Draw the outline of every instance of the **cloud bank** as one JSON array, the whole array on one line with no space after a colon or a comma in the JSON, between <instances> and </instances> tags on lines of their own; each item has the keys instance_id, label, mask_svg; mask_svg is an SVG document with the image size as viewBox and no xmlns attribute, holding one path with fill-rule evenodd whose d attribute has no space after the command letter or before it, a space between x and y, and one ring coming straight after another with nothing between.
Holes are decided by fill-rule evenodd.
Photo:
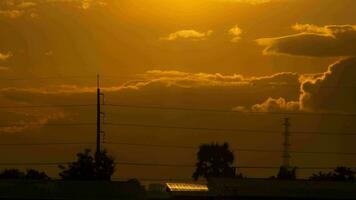
<instances>
[{"instance_id":1,"label":"cloud bank","mask_svg":"<svg viewBox=\"0 0 356 200\"><path fill-rule=\"evenodd\" d=\"M291 28L301 33L273 38L263 38L257 40L258 44L265 47L264 54L269 55L283 55L300 56L323 57L328 57L351 56L356 55L356 46L354 45L356 42L356 25L337 25L319 26L307 24L297 24Z\"/></svg>"},{"instance_id":2,"label":"cloud bank","mask_svg":"<svg viewBox=\"0 0 356 200\"><path fill-rule=\"evenodd\" d=\"M326 72L319 74L311 74L301 75L299 79L301 87L300 88L300 96L298 101L288 101L282 97L278 98L269 98L265 101L259 104L255 104L249 108L242 106L238 106L233 110L240 111L273 112L283 111L318 112L322 112L350 113L356 113L356 108L355 104L356 98L356 79L355 81L356 73L356 58L354 57L339 61L329 66Z\"/></svg>"},{"instance_id":3,"label":"cloud bank","mask_svg":"<svg viewBox=\"0 0 356 200\"><path fill-rule=\"evenodd\" d=\"M329 111L342 112L347 113L351 112L356 113L356 107L355 103L356 99L356 79L355 81L356 73L356 58L349 58L335 63L329 66L328 70L324 73L314 78L306 77L302 85L302 93L300 99L301 107L306 110L318 111L322 112Z\"/></svg>"}]
</instances>

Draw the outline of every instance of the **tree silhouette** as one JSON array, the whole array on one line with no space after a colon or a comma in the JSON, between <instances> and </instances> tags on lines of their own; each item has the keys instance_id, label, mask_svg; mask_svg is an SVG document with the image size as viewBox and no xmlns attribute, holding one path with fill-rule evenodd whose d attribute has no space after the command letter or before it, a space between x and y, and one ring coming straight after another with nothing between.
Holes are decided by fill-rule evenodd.
<instances>
[{"instance_id":1,"label":"tree silhouette","mask_svg":"<svg viewBox=\"0 0 356 200\"><path fill-rule=\"evenodd\" d=\"M44 172L40 172L36 170L32 169L28 169L30 170L27 170L25 177L25 179L32 180L50 180L51 178Z\"/></svg>"},{"instance_id":2,"label":"tree silhouette","mask_svg":"<svg viewBox=\"0 0 356 200\"><path fill-rule=\"evenodd\" d=\"M64 180L95 180L110 181L115 169L114 159L108 156L106 151L103 151L94 155L95 156L91 155L91 150L87 149L82 153L77 153L77 161L69 163L67 167L60 165L59 168L63 171L58 175Z\"/></svg>"},{"instance_id":3,"label":"tree silhouette","mask_svg":"<svg viewBox=\"0 0 356 200\"><path fill-rule=\"evenodd\" d=\"M200 146L199 151L197 155L198 162L196 164L196 171L194 172L192 177L197 180L201 177L207 178L214 177L235 177L235 168L233 167L234 157L233 152L229 150L229 146L227 142L222 145L217 144L209 144L211 145L204 144Z\"/></svg>"},{"instance_id":4,"label":"tree silhouette","mask_svg":"<svg viewBox=\"0 0 356 200\"><path fill-rule=\"evenodd\" d=\"M0 173L0 179L23 179L25 178L25 174L19 170L17 169L6 169Z\"/></svg>"},{"instance_id":5,"label":"tree silhouette","mask_svg":"<svg viewBox=\"0 0 356 200\"><path fill-rule=\"evenodd\" d=\"M0 179L13 179L32 180L50 180L50 177L44 172L40 172L36 170L33 169L29 169L24 173L17 169L6 169L0 173Z\"/></svg>"},{"instance_id":6,"label":"tree silhouette","mask_svg":"<svg viewBox=\"0 0 356 200\"><path fill-rule=\"evenodd\" d=\"M297 168L295 167L291 168L287 168L283 166L281 166L277 175L277 179L284 180L295 180L296 178L296 172Z\"/></svg>"},{"instance_id":7,"label":"tree silhouette","mask_svg":"<svg viewBox=\"0 0 356 200\"><path fill-rule=\"evenodd\" d=\"M351 170L350 168L342 167L338 167L332 172L325 173L321 172L314 174L310 177L310 180L325 181L354 181L355 179L356 171Z\"/></svg>"}]
</instances>

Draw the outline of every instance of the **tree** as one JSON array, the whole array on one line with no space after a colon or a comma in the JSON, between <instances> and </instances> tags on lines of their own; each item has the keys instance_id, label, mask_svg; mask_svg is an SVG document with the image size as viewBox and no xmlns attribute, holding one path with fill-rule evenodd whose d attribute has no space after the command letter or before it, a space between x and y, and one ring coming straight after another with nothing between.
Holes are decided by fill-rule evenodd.
<instances>
[{"instance_id":1,"label":"tree","mask_svg":"<svg viewBox=\"0 0 356 200\"><path fill-rule=\"evenodd\" d=\"M36 170L32 169L28 169L30 170L27 170L25 177L25 179L34 180L50 180L51 178L44 172L40 172Z\"/></svg>"},{"instance_id":2,"label":"tree","mask_svg":"<svg viewBox=\"0 0 356 200\"><path fill-rule=\"evenodd\" d=\"M325 181L354 181L355 179L356 171L353 171L352 169L344 167L338 167L332 172L325 173L321 172L314 174L310 177L310 180Z\"/></svg>"},{"instance_id":3,"label":"tree","mask_svg":"<svg viewBox=\"0 0 356 200\"><path fill-rule=\"evenodd\" d=\"M58 167L62 170L59 175L64 180L95 180L110 181L115 169L114 159L108 156L106 151L103 151L94 155L95 156L91 155L91 150L87 149L82 153L77 153L77 161L69 163L67 167L61 165Z\"/></svg>"},{"instance_id":4,"label":"tree","mask_svg":"<svg viewBox=\"0 0 356 200\"><path fill-rule=\"evenodd\" d=\"M290 168L286 168L288 167L281 166L277 175L277 179L284 180L295 180L296 178L296 172L297 168L296 167Z\"/></svg>"},{"instance_id":5,"label":"tree","mask_svg":"<svg viewBox=\"0 0 356 200\"><path fill-rule=\"evenodd\" d=\"M356 172L350 169L351 168L341 167L337 167L334 171L334 176L336 181L353 181L355 180L355 176Z\"/></svg>"},{"instance_id":6,"label":"tree","mask_svg":"<svg viewBox=\"0 0 356 200\"><path fill-rule=\"evenodd\" d=\"M0 179L14 179L19 180L17 179L26 180L50 180L50 177L44 172L40 172L36 170L32 169L29 169L24 173L17 169L6 169L0 173Z\"/></svg>"},{"instance_id":7,"label":"tree","mask_svg":"<svg viewBox=\"0 0 356 200\"><path fill-rule=\"evenodd\" d=\"M313 173L311 177L309 178L310 180L321 181L333 181L334 179L334 174L331 172L326 173L322 172L318 172L317 174Z\"/></svg>"},{"instance_id":8,"label":"tree","mask_svg":"<svg viewBox=\"0 0 356 200\"><path fill-rule=\"evenodd\" d=\"M197 155L198 162L196 164L196 169L192 177L197 180L201 177L207 178L214 177L235 177L235 168L233 167L234 157L233 152L229 150L229 146L227 142L221 145L217 144L209 144L211 145L204 144L200 146L199 151Z\"/></svg>"},{"instance_id":9,"label":"tree","mask_svg":"<svg viewBox=\"0 0 356 200\"><path fill-rule=\"evenodd\" d=\"M25 174L19 170L17 169L6 169L0 173L0 179L23 179L25 178Z\"/></svg>"}]
</instances>

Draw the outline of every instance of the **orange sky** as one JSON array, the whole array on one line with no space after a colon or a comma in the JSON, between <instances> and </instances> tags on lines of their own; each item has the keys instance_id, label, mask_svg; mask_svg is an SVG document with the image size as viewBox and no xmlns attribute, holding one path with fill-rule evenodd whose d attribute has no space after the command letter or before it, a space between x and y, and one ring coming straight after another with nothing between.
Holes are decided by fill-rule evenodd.
<instances>
[{"instance_id":1,"label":"orange sky","mask_svg":"<svg viewBox=\"0 0 356 200\"><path fill-rule=\"evenodd\" d=\"M246 112L290 112L313 113L317 112L356 113L355 73L356 37L355 15L356 2L351 0L130 0L5 0L0 2L0 103L4 106L22 106L68 104L95 104L96 73L100 73L107 102L114 104L164 106L202 109L233 110L238 113L197 112L105 107L109 122L216 128L276 130L282 131L283 117L291 117L292 129L296 131L352 132L356 130L353 117L305 115L294 115L246 114ZM0 135L2 143L67 142L95 142L95 127L49 127L48 124L65 123L95 122L95 107L65 108L0 108ZM197 146L202 143L227 141L235 148L282 149L282 133L271 135L214 131L209 132L188 130L154 129L139 127L104 127L109 141L115 142L184 145ZM50 146L28 147L2 147L0 163L65 161L73 159L75 153L84 146ZM195 163L195 151L158 149L124 146L105 146L119 161L136 162ZM299 135L292 138L292 149L298 151L328 151L349 152L356 151L352 143L354 136L325 136ZM192 169L156 169L141 170L133 167L119 166L117 177L150 177L161 178L190 177ZM299 166L334 166L341 165L356 166L356 160L346 156L319 156L293 155L292 164ZM237 154L237 165L278 166L281 162L281 156L277 154L241 152ZM247 176L272 176L276 172L272 170L244 170ZM43 168L55 176L56 169ZM303 171L302 176L311 174Z\"/></svg>"}]
</instances>

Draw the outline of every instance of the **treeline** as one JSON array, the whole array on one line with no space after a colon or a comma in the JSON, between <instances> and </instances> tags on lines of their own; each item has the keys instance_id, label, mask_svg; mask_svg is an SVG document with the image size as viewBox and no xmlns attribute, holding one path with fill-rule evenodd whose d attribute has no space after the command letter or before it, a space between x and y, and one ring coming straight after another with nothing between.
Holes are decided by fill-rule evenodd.
<instances>
[{"instance_id":1,"label":"treeline","mask_svg":"<svg viewBox=\"0 0 356 200\"><path fill-rule=\"evenodd\" d=\"M101 151L103 152L93 154L88 148L82 152L77 154L77 160L73 162L67 164L67 166L60 165L58 166L60 170L59 175L62 180L79 180L86 181L84 180L99 181L110 181L112 176L115 171L115 166L113 157L108 156L106 151ZM0 174L0 179L4 179L11 180L9 179L24 180L42 180L47 181L52 179L44 172L40 172L34 169L30 169L25 172L23 172L17 169L4 169Z\"/></svg>"},{"instance_id":2,"label":"treeline","mask_svg":"<svg viewBox=\"0 0 356 200\"><path fill-rule=\"evenodd\" d=\"M210 144L204 144L200 146L197 155L197 159L196 168L192 176L195 181L201 178L209 179L210 178L246 178L235 169L236 161L233 153L230 149L228 143L221 144L215 143ZM62 165L58 166L60 170L59 177L63 180L79 180L83 181L87 180L96 181L110 181L116 169L114 158L108 155L106 151L104 151L97 153L93 153L88 149L85 150L77 154L77 160L73 162L69 163L65 166ZM311 176L308 180L317 181L356 181L356 171L350 168L344 167L338 167L331 172L319 172ZM46 173L30 169L25 172L22 172L17 169L5 169L0 174L0 179L40 180L52 180ZM271 177L271 179L288 180L296 180L298 167L288 167L288 168L281 166L276 176Z\"/></svg>"},{"instance_id":3,"label":"treeline","mask_svg":"<svg viewBox=\"0 0 356 200\"><path fill-rule=\"evenodd\" d=\"M51 179L45 172L41 172L34 169L29 169L25 172L23 172L17 169L4 169L0 174L0 179L5 179L10 180L14 179L27 180L51 180Z\"/></svg>"},{"instance_id":4,"label":"treeline","mask_svg":"<svg viewBox=\"0 0 356 200\"><path fill-rule=\"evenodd\" d=\"M206 179L219 177L230 178L245 178L242 174L238 172L234 165L236 165L236 161L233 152L229 148L228 142L221 145L217 143L212 144L207 144L201 145L197 154L198 161L196 164L196 169L193 175L193 179L197 180L201 177L206 178ZM309 180L316 181L356 181L356 171L350 168L344 167L337 167L334 171L325 173L326 172L319 172L309 177ZM276 176L272 176L271 179L288 180L296 180L298 167L285 167L281 166Z\"/></svg>"}]
</instances>

